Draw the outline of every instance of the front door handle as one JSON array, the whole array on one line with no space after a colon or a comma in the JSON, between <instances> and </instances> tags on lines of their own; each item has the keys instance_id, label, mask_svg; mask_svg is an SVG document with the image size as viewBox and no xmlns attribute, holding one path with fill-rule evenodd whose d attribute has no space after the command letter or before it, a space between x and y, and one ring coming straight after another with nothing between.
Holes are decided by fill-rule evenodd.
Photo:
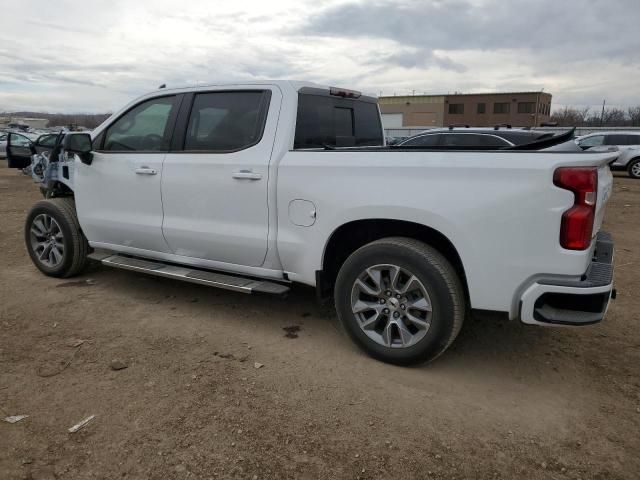
<instances>
[{"instance_id":1,"label":"front door handle","mask_svg":"<svg viewBox=\"0 0 640 480\"><path fill-rule=\"evenodd\" d=\"M141 167L137 168L136 167L135 172L136 174L147 175L155 175L158 173L157 170L144 166Z\"/></svg>"},{"instance_id":2,"label":"front door handle","mask_svg":"<svg viewBox=\"0 0 640 480\"><path fill-rule=\"evenodd\" d=\"M258 173L254 173L253 171L249 170L242 170L234 172L233 171L232 177L236 179L240 179L259 180L262 178L262 174Z\"/></svg>"}]
</instances>

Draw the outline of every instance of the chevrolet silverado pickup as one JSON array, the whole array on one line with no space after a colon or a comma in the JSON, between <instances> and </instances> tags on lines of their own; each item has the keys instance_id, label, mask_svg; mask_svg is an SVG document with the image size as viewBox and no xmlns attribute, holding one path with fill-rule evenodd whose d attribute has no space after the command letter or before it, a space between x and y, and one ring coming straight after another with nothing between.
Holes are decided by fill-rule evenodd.
<instances>
[{"instance_id":1,"label":"chevrolet silverado pickup","mask_svg":"<svg viewBox=\"0 0 640 480\"><path fill-rule=\"evenodd\" d=\"M433 360L450 346L471 310L498 312L531 325L589 325L603 320L613 289L613 244L610 235L600 231L606 204L612 192L612 178L608 165L616 156L609 153L555 151L550 147L571 137L550 138L523 145L484 148L385 146L376 99L353 91L288 80L157 90L130 103L91 133L63 134L52 150L33 157L32 174L47 196L29 211L25 227L26 248L36 267L51 277L69 277L81 273L91 258L105 265L244 293L263 292L284 296L294 281L315 287L321 298L333 298L339 320L352 340L372 357L388 362L405 365Z\"/></svg>"}]
</instances>

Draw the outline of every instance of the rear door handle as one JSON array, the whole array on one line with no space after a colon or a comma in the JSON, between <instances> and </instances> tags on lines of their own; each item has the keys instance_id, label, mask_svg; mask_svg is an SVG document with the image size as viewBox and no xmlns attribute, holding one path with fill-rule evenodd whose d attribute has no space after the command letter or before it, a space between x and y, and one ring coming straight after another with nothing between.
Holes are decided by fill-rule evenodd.
<instances>
[{"instance_id":1,"label":"rear door handle","mask_svg":"<svg viewBox=\"0 0 640 480\"><path fill-rule=\"evenodd\" d=\"M144 166L141 167L137 168L136 167L135 172L136 174L147 175L155 175L157 174L157 170Z\"/></svg>"},{"instance_id":2,"label":"rear door handle","mask_svg":"<svg viewBox=\"0 0 640 480\"><path fill-rule=\"evenodd\" d=\"M262 174L258 173L254 173L253 171L249 170L241 170L239 171L233 172L232 177L236 179L261 180L260 179L262 178Z\"/></svg>"}]
</instances>

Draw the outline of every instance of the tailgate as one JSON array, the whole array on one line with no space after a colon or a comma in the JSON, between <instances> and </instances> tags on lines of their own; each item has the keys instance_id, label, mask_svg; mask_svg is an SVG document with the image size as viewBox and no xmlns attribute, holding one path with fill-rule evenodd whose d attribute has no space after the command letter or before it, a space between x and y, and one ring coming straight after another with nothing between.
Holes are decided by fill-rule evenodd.
<instances>
[{"instance_id":1,"label":"tailgate","mask_svg":"<svg viewBox=\"0 0 640 480\"><path fill-rule=\"evenodd\" d=\"M606 205L611 197L613 184L613 177L610 169L608 163L598 166L598 188L596 206L596 212L594 222L593 237L595 237L601 228L605 213Z\"/></svg>"}]
</instances>

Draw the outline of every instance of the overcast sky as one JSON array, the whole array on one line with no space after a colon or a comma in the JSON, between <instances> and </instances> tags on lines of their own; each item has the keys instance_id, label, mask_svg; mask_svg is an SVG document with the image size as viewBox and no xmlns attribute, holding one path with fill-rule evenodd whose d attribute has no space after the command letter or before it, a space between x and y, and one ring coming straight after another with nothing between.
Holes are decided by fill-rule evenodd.
<instances>
[{"instance_id":1,"label":"overcast sky","mask_svg":"<svg viewBox=\"0 0 640 480\"><path fill-rule=\"evenodd\" d=\"M101 112L115 110L133 98L165 83L171 87L241 79L290 78L346 87L377 94L473 92L544 89L554 95L553 105L600 105L604 97L612 105L640 105L640 0L448 0L396 1L310 0L281 1L209 0L0 0L0 111Z\"/></svg>"}]
</instances>

